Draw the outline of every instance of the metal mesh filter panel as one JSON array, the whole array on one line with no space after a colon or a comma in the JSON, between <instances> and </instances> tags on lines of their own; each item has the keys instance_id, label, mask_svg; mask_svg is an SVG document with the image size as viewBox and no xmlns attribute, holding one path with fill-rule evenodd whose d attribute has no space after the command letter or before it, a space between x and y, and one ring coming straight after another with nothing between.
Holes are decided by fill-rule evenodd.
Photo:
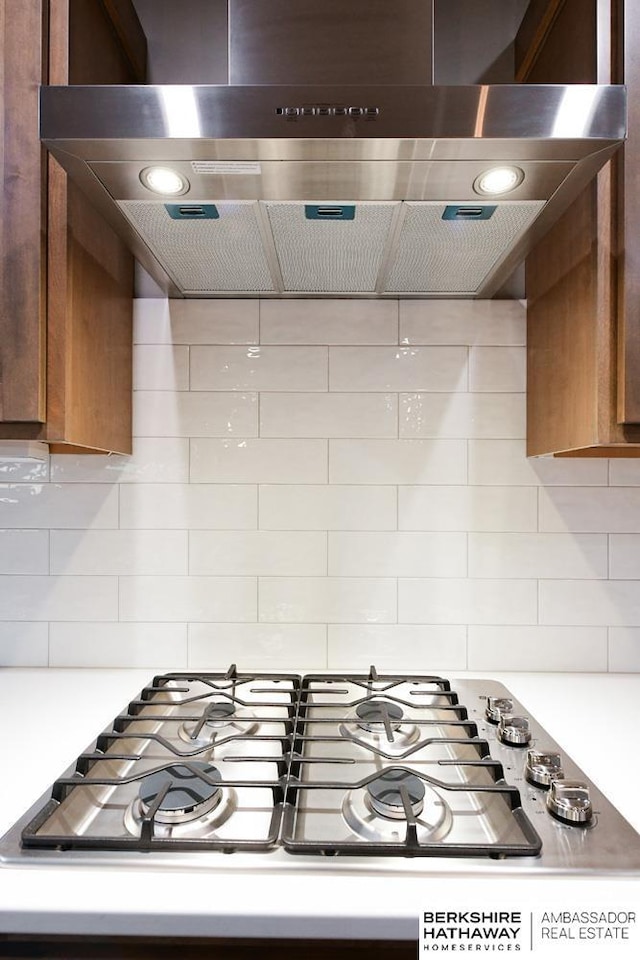
<instances>
[{"instance_id":1,"label":"metal mesh filter panel","mask_svg":"<svg viewBox=\"0 0 640 960\"><path fill-rule=\"evenodd\" d=\"M120 201L119 206L183 293L249 292L269 292L275 289L267 263L258 226L254 203L218 203L219 220L172 220L162 202Z\"/></svg>"},{"instance_id":2,"label":"metal mesh filter panel","mask_svg":"<svg viewBox=\"0 0 640 960\"><path fill-rule=\"evenodd\" d=\"M304 203L266 203L268 214L283 277L285 291L314 292L374 292L387 238L397 203L357 204L354 220L323 221L306 219Z\"/></svg>"},{"instance_id":3,"label":"metal mesh filter panel","mask_svg":"<svg viewBox=\"0 0 640 960\"><path fill-rule=\"evenodd\" d=\"M442 220L444 205L440 203L406 203L406 215L401 229L396 256L384 291L394 293L475 293L493 268L506 254L511 245L533 221L544 206L545 201L498 203L492 218L485 220Z\"/></svg>"}]
</instances>

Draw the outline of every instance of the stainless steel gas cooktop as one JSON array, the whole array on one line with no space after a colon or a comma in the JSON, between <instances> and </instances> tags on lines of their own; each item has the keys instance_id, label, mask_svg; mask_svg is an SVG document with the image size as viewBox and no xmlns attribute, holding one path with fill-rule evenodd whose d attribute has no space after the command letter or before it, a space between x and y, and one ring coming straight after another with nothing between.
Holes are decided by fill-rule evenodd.
<instances>
[{"instance_id":1,"label":"stainless steel gas cooktop","mask_svg":"<svg viewBox=\"0 0 640 960\"><path fill-rule=\"evenodd\" d=\"M368 675L244 674L232 667L225 673L172 673L154 678L35 806L0 840L0 860L28 863L108 863L168 866L202 865L211 852L265 851L265 860L293 861L285 855L377 856L451 858L497 870L624 873L640 872L640 836L503 686L492 681L462 680L451 683L442 677L381 675L372 667Z\"/></svg>"}]
</instances>

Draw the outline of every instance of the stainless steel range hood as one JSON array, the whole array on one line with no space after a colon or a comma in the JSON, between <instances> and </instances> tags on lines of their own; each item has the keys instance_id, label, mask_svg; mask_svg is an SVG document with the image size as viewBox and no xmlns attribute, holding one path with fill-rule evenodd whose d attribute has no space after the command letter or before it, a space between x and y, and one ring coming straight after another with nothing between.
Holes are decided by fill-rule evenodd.
<instances>
[{"instance_id":1,"label":"stainless steel range hood","mask_svg":"<svg viewBox=\"0 0 640 960\"><path fill-rule=\"evenodd\" d=\"M423 0L329 2L229 0L229 85L46 87L42 89L42 141L129 244L136 257L170 295L193 297L244 296L489 297L618 147L625 135L625 91L622 87L493 85L442 87L431 85L431 6ZM155 167L168 168L177 174L175 195L153 192ZM495 168L507 168L508 190L492 194L486 188Z\"/></svg>"}]
</instances>

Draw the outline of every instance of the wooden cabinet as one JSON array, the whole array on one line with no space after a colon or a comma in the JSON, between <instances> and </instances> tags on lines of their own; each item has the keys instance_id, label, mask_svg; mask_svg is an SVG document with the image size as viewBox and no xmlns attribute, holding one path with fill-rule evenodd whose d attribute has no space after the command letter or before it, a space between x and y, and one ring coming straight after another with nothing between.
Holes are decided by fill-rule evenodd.
<instances>
[{"instance_id":1,"label":"wooden cabinet","mask_svg":"<svg viewBox=\"0 0 640 960\"><path fill-rule=\"evenodd\" d=\"M527 455L586 456L639 456L640 452L640 240L636 224L640 205L640 68L632 59L640 33L639 5L619 0L532 0L516 41L519 81L534 83L627 83L629 96L629 138L625 145L532 252L526 263L528 361Z\"/></svg>"},{"instance_id":2,"label":"wooden cabinet","mask_svg":"<svg viewBox=\"0 0 640 960\"><path fill-rule=\"evenodd\" d=\"M1 152L3 193L2 250L0 277L0 439L44 440L62 449L128 453L131 449L131 395L133 260L124 245L40 145L38 133L38 84L43 83L132 83L144 81L146 50L145 38L130 0L0 0L0 45L5 136Z\"/></svg>"}]
</instances>

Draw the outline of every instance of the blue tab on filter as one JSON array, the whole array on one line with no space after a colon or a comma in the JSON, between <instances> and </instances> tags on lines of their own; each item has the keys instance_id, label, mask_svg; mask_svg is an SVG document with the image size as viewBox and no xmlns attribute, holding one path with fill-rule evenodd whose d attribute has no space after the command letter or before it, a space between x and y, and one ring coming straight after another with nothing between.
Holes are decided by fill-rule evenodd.
<instances>
[{"instance_id":1,"label":"blue tab on filter","mask_svg":"<svg viewBox=\"0 0 640 960\"><path fill-rule=\"evenodd\" d=\"M170 217L175 220L192 220L219 219L219 213L215 204L208 204L187 203L183 204L166 204L164 205Z\"/></svg>"},{"instance_id":2,"label":"blue tab on filter","mask_svg":"<svg viewBox=\"0 0 640 960\"><path fill-rule=\"evenodd\" d=\"M460 221L481 220L486 220L490 219L496 209L496 205L461 204L459 205L450 205L446 206L442 216L442 220L456 220Z\"/></svg>"},{"instance_id":3,"label":"blue tab on filter","mask_svg":"<svg viewBox=\"0 0 640 960\"><path fill-rule=\"evenodd\" d=\"M311 220L322 220L326 221L333 220L355 220L355 205L324 204L322 205L305 205L305 218Z\"/></svg>"}]
</instances>

